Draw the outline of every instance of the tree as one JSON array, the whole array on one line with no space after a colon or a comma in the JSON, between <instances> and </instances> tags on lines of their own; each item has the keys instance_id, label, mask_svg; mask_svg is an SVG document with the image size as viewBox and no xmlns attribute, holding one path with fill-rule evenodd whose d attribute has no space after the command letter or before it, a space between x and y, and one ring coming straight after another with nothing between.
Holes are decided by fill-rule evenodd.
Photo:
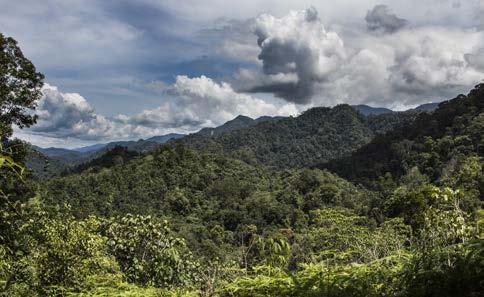
<instances>
[{"instance_id":1,"label":"tree","mask_svg":"<svg viewBox=\"0 0 484 297\"><path fill-rule=\"evenodd\" d=\"M35 66L23 54L16 41L10 37L6 37L0 33L0 140L4 141L13 134L12 124L18 125L20 128L29 127L35 123L37 117L29 112L29 109L34 109L36 106L36 102L41 96L41 88L43 85L43 74L37 72Z\"/></svg>"},{"instance_id":2,"label":"tree","mask_svg":"<svg viewBox=\"0 0 484 297\"><path fill-rule=\"evenodd\" d=\"M30 235L25 231L31 220L28 219L25 202L34 195L24 181L24 170L22 164L25 154L24 145L19 145L19 141L7 141L13 132L12 125L17 125L22 128L27 127L35 123L36 117L31 114L28 109L35 108L35 103L41 96L40 89L42 85L43 75L37 72L33 64L24 57L15 40L0 33L0 231L0 252L2 260L0 266L0 283L2 283L1 294L7 292L14 283L20 280L30 279L32 268L28 259L32 242Z\"/></svg>"},{"instance_id":3,"label":"tree","mask_svg":"<svg viewBox=\"0 0 484 297\"><path fill-rule=\"evenodd\" d=\"M112 253L116 258L122 270L129 281L142 285L149 285L157 287L167 287L181 285L189 285L197 280L197 264L192 261L192 256L186 245L185 241L174 236L172 231L168 228L168 222L150 216L128 215L118 218L115 217L106 222L105 231L108 238L108 246Z\"/></svg>"}]
</instances>

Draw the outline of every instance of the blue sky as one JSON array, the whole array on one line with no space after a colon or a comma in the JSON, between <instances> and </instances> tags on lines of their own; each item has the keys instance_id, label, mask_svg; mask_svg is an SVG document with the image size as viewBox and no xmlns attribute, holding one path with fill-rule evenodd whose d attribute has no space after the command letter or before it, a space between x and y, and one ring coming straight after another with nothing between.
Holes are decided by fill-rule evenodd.
<instances>
[{"instance_id":1,"label":"blue sky","mask_svg":"<svg viewBox=\"0 0 484 297\"><path fill-rule=\"evenodd\" d=\"M263 115L294 115L312 106L330 106L341 103L364 104L401 109L423 103L451 98L482 81L484 72L483 0L395 0L289 1L285 0L247 1L196 0L130 1L73 0L19 1L0 0L0 32L16 39L24 52L45 75L46 88L37 112L40 117L39 124L30 129L16 132L17 136L38 145L70 147L120 139L137 139L171 132L190 133L203 127L218 125L240 114L256 117Z\"/></svg>"}]
</instances>

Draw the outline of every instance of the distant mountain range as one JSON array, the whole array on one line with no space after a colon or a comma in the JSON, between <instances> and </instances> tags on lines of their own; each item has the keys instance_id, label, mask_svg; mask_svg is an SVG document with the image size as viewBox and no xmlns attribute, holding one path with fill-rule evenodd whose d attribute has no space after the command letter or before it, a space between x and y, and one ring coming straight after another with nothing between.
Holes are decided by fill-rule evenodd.
<instances>
[{"instance_id":1,"label":"distant mountain range","mask_svg":"<svg viewBox=\"0 0 484 297\"><path fill-rule=\"evenodd\" d=\"M368 116L369 115L380 115L382 114L396 112L392 110L387 108L379 107L373 107L366 105L353 105L351 106L364 115ZM418 106L412 109L406 110L409 111L421 111L432 112L437 108L440 103L427 103Z\"/></svg>"},{"instance_id":2,"label":"distant mountain range","mask_svg":"<svg viewBox=\"0 0 484 297\"><path fill-rule=\"evenodd\" d=\"M44 175L49 176L57 173L61 170L88 162L100 157L109 151L119 146L126 148L129 151L144 153L153 150L157 145L184 138L187 138L181 142L188 145L192 145L196 147L201 145L207 146L206 139L217 138L229 134L233 137L237 137L246 133L251 133L257 135L254 131L258 131L264 127L274 127L275 122L282 120L287 121L292 119L279 116L273 117L265 116L254 119L240 115L235 118L227 122L220 126L211 128L204 128L199 131L188 136L174 133L151 137L145 140L141 139L137 141L118 141L106 143L101 143L88 146L70 149L52 147L48 148L44 148L32 145L33 152L28 162L28 166L32 168L38 176ZM352 105L352 109L365 116L377 117L372 120L370 126L364 128L360 132L365 135L363 143L372 137L373 133L377 133L381 130L398 123L398 121L405 118L401 116L389 116L397 113L387 108L373 107L366 105ZM422 105L408 111L410 112L421 111L430 112L437 108L438 103L430 103ZM314 122L313 125L323 125L327 124L325 119L326 115L322 113L314 118L311 117ZM315 114L314 110L332 110L325 108L315 108L310 114ZM309 112L304 112L302 119L308 118ZM308 126L310 130L311 123L305 123L303 124ZM232 134L236 131L242 129L241 133ZM261 128L248 129L256 126ZM316 117L323 117L321 120ZM289 143L289 148L293 145ZM242 137L250 137L246 135ZM323 128L316 128L320 130Z\"/></svg>"},{"instance_id":3,"label":"distant mountain range","mask_svg":"<svg viewBox=\"0 0 484 297\"><path fill-rule=\"evenodd\" d=\"M37 176L50 176L58 173L70 167L76 166L99 157L118 146L125 147L127 150L142 153L153 150L157 145L165 143L171 140L178 139L185 135L172 133L167 135L155 136L145 140L141 139L137 141L118 141L102 144L98 144L72 149L58 148L52 147L48 148L44 148L32 145L32 152L27 162L27 166L32 169Z\"/></svg>"},{"instance_id":4,"label":"distant mountain range","mask_svg":"<svg viewBox=\"0 0 484 297\"><path fill-rule=\"evenodd\" d=\"M71 150L76 151L82 153L87 153L93 151L95 151L101 149L107 145L108 144L96 144L88 146L73 149Z\"/></svg>"},{"instance_id":5,"label":"distant mountain range","mask_svg":"<svg viewBox=\"0 0 484 297\"><path fill-rule=\"evenodd\" d=\"M118 146L126 147L128 150L142 153L153 150L157 145L165 143L171 140L179 139L185 136L184 134L169 133L171 134L156 136L145 139L141 139L137 141L118 141L107 143L103 143L71 149L59 148L52 147L44 148L32 145L33 149L51 159L73 166L83 163L96 158L102 155L108 151ZM229 121L220 126L212 128L204 128L195 134L203 136L219 136L225 133L238 129L251 126L261 122L277 120L285 117L275 117L265 116L255 119L241 115Z\"/></svg>"},{"instance_id":6,"label":"distant mountain range","mask_svg":"<svg viewBox=\"0 0 484 297\"><path fill-rule=\"evenodd\" d=\"M60 150L75 151L81 153L87 153L100 150L106 147L113 147L117 145L125 146L134 143L133 141L118 141L114 142L106 143L102 144L102 143L78 148L70 149L72 150L66 149L58 149ZM171 133L164 135L152 137L142 141L159 143L160 144L165 143L170 140L180 138L184 136L184 134ZM55 148L48 148L51 149L57 149Z\"/></svg>"}]
</instances>

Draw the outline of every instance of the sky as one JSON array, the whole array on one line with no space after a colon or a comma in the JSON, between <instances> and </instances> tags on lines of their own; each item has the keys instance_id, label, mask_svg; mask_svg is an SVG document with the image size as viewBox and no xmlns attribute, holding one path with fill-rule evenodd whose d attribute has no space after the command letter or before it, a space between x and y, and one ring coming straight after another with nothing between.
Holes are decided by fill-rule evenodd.
<instances>
[{"instance_id":1,"label":"sky","mask_svg":"<svg viewBox=\"0 0 484 297\"><path fill-rule=\"evenodd\" d=\"M192 133L204 127L217 126L241 114L255 118L264 115L294 116L313 106L332 106L343 103L364 104L401 110L425 103L442 101L467 92L484 79L484 0L292 0L239 1L223 0L44 0L0 1L0 32L16 39L23 52L45 76L45 84L35 113L39 116L38 123L28 129L15 129L15 136L43 147L75 147L118 140L138 139L170 133Z\"/></svg>"}]
</instances>

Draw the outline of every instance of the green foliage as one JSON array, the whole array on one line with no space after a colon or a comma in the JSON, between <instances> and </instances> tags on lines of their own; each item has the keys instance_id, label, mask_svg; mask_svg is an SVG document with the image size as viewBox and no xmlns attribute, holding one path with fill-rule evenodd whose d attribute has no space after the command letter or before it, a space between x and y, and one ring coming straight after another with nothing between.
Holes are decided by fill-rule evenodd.
<instances>
[{"instance_id":1,"label":"green foliage","mask_svg":"<svg viewBox=\"0 0 484 297\"><path fill-rule=\"evenodd\" d=\"M163 296L161 291L159 289L148 287L150 288L139 287L135 285L122 282L120 282L112 286L100 286L88 291L84 292L69 292L64 295L71 297L107 297L111 296L128 297L158 297Z\"/></svg>"},{"instance_id":2,"label":"green foliage","mask_svg":"<svg viewBox=\"0 0 484 297\"><path fill-rule=\"evenodd\" d=\"M477 228L469 223L466 213L459 208L459 193L448 188L441 189L433 187L431 194L434 200L434 205L423 212L424 221L416 239L414 254L412 260L404 271L404 281L408 296L473 296L482 292L482 281L484 264L481 257L477 254L478 246L474 242L482 242L482 236Z\"/></svg>"},{"instance_id":3,"label":"green foliage","mask_svg":"<svg viewBox=\"0 0 484 297\"><path fill-rule=\"evenodd\" d=\"M222 288L220 294L222 296L238 296L242 297L263 296L286 297L307 296L328 296L332 297L355 296L395 296L395 288L399 288L397 276L402 267L401 262L396 259L390 258L367 264L338 265L330 266L324 263L304 265L301 270L293 273L288 273L281 270L268 267L260 267L252 277L242 277Z\"/></svg>"},{"instance_id":4,"label":"green foliage","mask_svg":"<svg viewBox=\"0 0 484 297\"><path fill-rule=\"evenodd\" d=\"M397 219L388 220L379 227L373 227L374 223L366 217L357 215L352 211L347 209L329 208L324 208L310 212L310 223L306 229L300 231L300 234L296 234L295 245L299 249L297 255L300 257L299 262L306 263L310 262L331 261L331 263L364 263L386 257L403 250L411 233L410 228Z\"/></svg>"},{"instance_id":5,"label":"green foliage","mask_svg":"<svg viewBox=\"0 0 484 297\"><path fill-rule=\"evenodd\" d=\"M484 83L475 87L467 96L461 95L454 99L441 103L433 113L420 113L414 121L384 135L378 136L369 143L356 151L351 156L336 160L320 166L331 170L351 180L361 182L370 186L374 186L374 179L389 174L397 180L416 167L423 174L428 177L430 182L441 184L444 180L448 184L452 184L452 179L459 179L461 174L480 178L476 181L482 183L482 167L479 174L477 163L471 166L462 164L476 162L482 164L484 127ZM469 209L476 206L484 195L481 188L472 187L472 196L468 198ZM459 183L459 187L464 185Z\"/></svg>"},{"instance_id":6,"label":"green foliage","mask_svg":"<svg viewBox=\"0 0 484 297\"><path fill-rule=\"evenodd\" d=\"M104 230L117 226L112 233L104 232L110 238L109 245L129 282L160 287L201 286L201 291L210 294L222 287L220 295L249 296L316 296L329 292L330 296L371 296L407 294L408 288L400 285L399 280L420 270L430 271L428 266L414 270L421 248L417 243L425 241L422 236L428 229L426 221L430 211L436 209L443 215L449 206L439 202L441 191L428 184L428 180L417 169L410 171L402 180L403 184L394 190L392 185L380 193L374 193L356 186L326 171L311 169L277 171L210 154L199 154L181 147L174 148L164 147L154 153L97 173L87 172L54 179L48 184L44 195L58 198L85 195L89 200L78 199L78 209L90 209L86 201L102 202L106 194L114 207L131 196L131 206L113 211L123 213L135 206L139 213L152 214L152 217L140 216L112 217ZM166 254L160 253L159 243L169 246L181 238L186 238L188 246L174 244L174 255L189 255L189 250L210 267L196 267L190 257L186 259L188 264L178 264ZM453 252L456 266L442 266L448 271L457 269L457 259L466 259L468 248ZM454 222L453 216L458 212L452 210L450 215L431 223L445 232L441 221ZM126 192L100 192L89 188L101 182L104 190L123 188ZM168 217L176 230L155 232L167 228L160 216ZM435 241L435 246L447 251L447 246L454 244L450 241ZM431 249L429 258L439 262L449 260L437 257L435 249ZM146 193L162 193L155 201L145 198ZM147 238L160 238L154 243L147 243ZM180 268L179 273L170 274L174 266ZM150 202L141 209L138 204L143 201ZM465 192L459 192L459 206ZM468 189L476 185L472 177ZM185 279L169 279L175 274ZM307 279L306 283L297 282L293 279ZM473 172L475 165L466 166ZM472 219L464 215L464 221ZM321 273L329 279L320 278Z\"/></svg>"},{"instance_id":7,"label":"green foliage","mask_svg":"<svg viewBox=\"0 0 484 297\"><path fill-rule=\"evenodd\" d=\"M32 278L34 273L30 266L29 259L32 245L32 241L29 237L26 231L29 226L29 221L26 221L26 217L25 206L19 201L12 200L9 191L11 188L6 189L12 182L23 182L23 168L9 156L0 154L0 171L2 171L2 186L0 189L1 208L0 209L0 253L1 257L0 264L0 284L2 285L1 294L8 292L15 286L15 291L21 291L28 292L29 288L23 285L17 285L17 283Z\"/></svg>"},{"instance_id":8,"label":"green foliage","mask_svg":"<svg viewBox=\"0 0 484 297\"><path fill-rule=\"evenodd\" d=\"M48 290L56 290L56 287L78 290L88 287L94 287L99 284L92 284L91 279L99 279L99 276L107 277L106 275L118 273L119 269L113 257L109 255L106 243L106 238L99 235L98 230L101 224L95 217L91 217L85 220L80 221L68 216L63 215L59 217L47 219L43 219L42 226L36 238L39 244L35 257L35 262L38 267L37 271L39 280L39 286Z\"/></svg>"},{"instance_id":9,"label":"green foliage","mask_svg":"<svg viewBox=\"0 0 484 297\"><path fill-rule=\"evenodd\" d=\"M97 172L105 168L109 168L115 166L119 166L131 160L140 155L138 152L130 150L126 147L120 146L116 146L111 149L101 156L93 159L85 163L79 165L71 169L64 171L64 175L70 172L81 172L87 170Z\"/></svg>"},{"instance_id":10,"label":"green foliage","mask_svg":"<svg viewBox=\"0 0 484 297\"><path fill-rule=\"evenodd\" d=\"M106 223L105 232L109 240L108 245L112 253L116 258L123 272L129 281L142 285L148 285L158 287L186 286L192 284L196 281L197 264L193 260L184 240L174 237L166 222L147 216L138 216L128 215L120 218L113 218Z\"/></svg>"},{"instance_id":11,"label":"green foliage","mask_svg":"<svg viewBox=\"0 0 484 297\"><path fill-rule=\"evenodd\" d=\"M12 125L14 124L20 127L28 127L35 123L36 117L31 115L27 110L35 107L37 101L41 96L40 88L42 87L43 74L37 72L34 65L25 57L14 39L10 37L6 37L0 33L0 140L4 141L12 135Z\"/></svg>"},{"instance_id":12,"label":"green foliage","mask_svg":"<svg viewBox=\"0 0 484 297\"><path fill-rule=\"evenodd\" d=\"M36 100L40 99L43 75L37 72L33 64L25 57L13 38L7 37L0 33L0 231L0 253L1 257L0 264L0 295L30 295L31 291L30 287L23 282L35 279L35 269L31 264L34 242L30 236L29 231L31 217L26 205L27 201L35 195L25 181L24 168L23 164L26 153L25 146L20 140L8 140L13 131L12 126L16 125L21 128L30 126L35 123L36 117L31 114L30 109L35 107ZM23 292L18 294L12 294L12 289L17 292Z\"/></svg>"},{"instance_id":13,"label":"green foliage","mask_svg":"<svg viewBox=\"0 0 484 297\"><path fill-rule=\"evenodd\" d=\"M399 113L366 117L359 113L353 108L348 105L339 105L333 108L313 108L296 117L285 118L274 121L265 121L251 126L230 131L211 137L198 133L188 136L176 141L192 147L219 153L224 153L252 164L256 163L280 167L304 167L309 166L345 156L367 143L376 135L387 131L410 121L415 117L415 113Z\"/></svg>"},{"instance_id":14,"label":"green foliage","mask_svg":"<svg viewBox=\"0 0 484 297\"><path fill-rule=\"evenodd\" d=\"M433 187L428 191L434 200L433 205L422 212L424 219L416 238L412 238L401 221L391 221L372 231L359 227L361 218L342 210L329 209L316 212L315 223L329 228L327 235L322 234L323 241L330 245L337 244L333 255L345 255L344 251L353 248L345 245L350 242L356 246L361 246L366 237L371 237L372 245L367 245L368 249L379 245L386 252L366 259L360 258L361 263L335 261L335 257L322 259L319 263L302 265L298 270L291 272L269 266L255 268L251 275L239 277L219 290L221 296L479 296L482 292L483 262L482 231L468 221L466 214L459 208L458 194L450 189ZM413 244L404 243L406 237L412 239ZM396 240L388 237L401 237ZM482 224L481 217L477 223ZM349 225L354 227L348 231ZM335 240L330 239L332 233ZM325 236L330 240L324 241ZM321 248L326 251L331 249Z\"/></svg>"},{"instance_id":15,"label":"green foliage","mask_svg":"<svg viewBox=\"0 0 484 297\"><path fill-rule=\"evenodd\" d=\"M224 244L238 245L236 235L241 226L253 224L260 229L275 227L285 228L305 224L307 211L326 205L343 206L356 209L360 213L368 212L371 193L348 182L328 172L313 170L276 171L220 156L200 153L180 147L175 148L163 147L153 153L134 160L126 164L102 170L96 173L87 172L54 179L43 183L41 193L45 200L52 205L65 202L71 205L73 213L78 217L85 217L92 213L105 216L127 213L147 214L168 217L178 231L187 241L190 247L200 251L211 258L228 256ZM217 232L210 232L215 228Z\"/></svg>"}]
</instances>

